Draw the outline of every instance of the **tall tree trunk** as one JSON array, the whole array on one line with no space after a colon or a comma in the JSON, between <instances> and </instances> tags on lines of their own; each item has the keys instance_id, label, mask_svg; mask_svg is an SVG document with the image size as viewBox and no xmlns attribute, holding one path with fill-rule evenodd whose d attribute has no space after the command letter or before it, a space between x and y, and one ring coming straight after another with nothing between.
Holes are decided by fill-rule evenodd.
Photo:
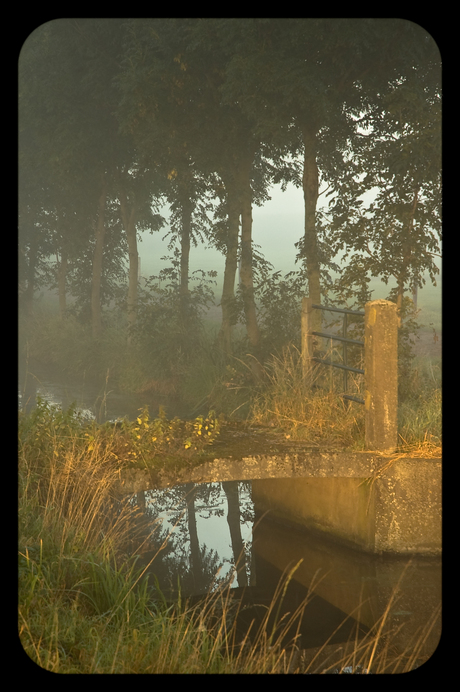
<instances>
[{"instance_id":1,"label":"tall tree trunk","mask_svg":"<svg viewBox=\"0 0 460 692\"><path fill-rule=\"evenodd\" d=\"M189 274L190 247L191 239L191 225L193 208L193 204L186 193L183 197L182 202L182 221L180 243L181 241L180 272L180 305L181 315L185 325L187 324L189 317Z\"/></svg>"},{"instance_id":2,"label":"tall tree trunk","mask_svg":"<svg viewBox=\"0 0 460 692\"><path fill-rule=\"evenodd\" d=\"M250 179L252 164L252 156L242 162L241 177L241 218L242 222L241 245L241 255L240 278L247 333L255 358L260 359L260 332L258 326L254 296L253 273L252 228L252 193ZM260 378L262 374L262 368L258 360L252 360L250 365L255 378Z\"/></svg>"},{"instance_id":3,"label":"tall tree trunk","mask_svg":"<svg viewBox=\"0 0 460 692\"><path fill-rule=\"evenodd\" d=\"M412 253L411 240L411 236L413 228L414 217L418 201L418 188L416 188L410 208L408 211L407 220L405 224L405 237L403 245L403 258L400 272L397 278L397 288L398 286L397 303L398 327L402 327L403 311L403 304L404 292L408 278ZM413 293L416 285L415 278L412 288Z\"/></svg>"},{"instance_id":4,"label":"tall tree trunk","mask_svg":"<svg viewBox=\"0 0 460 692\"><path fill-rule=\"evenodd\" d=\"M309 287L309 297L318 305L321 301L320 272L320 264L318 254L318 249L316 225L316 210L318 197L319 179L317 160L316 128L311 125L303 125L302 130L304 149L303 187L305 210L304 253ZM315 331L319 331L321 326L321 311L315 310L313 316L313 327Z\"/></svg>"},{"instance_id":5,"label":"tall tree trunk","mask_svg":"<svg viewBox=\"0 0 460 692\"><path fill-rule=\"evenodd\" d=\"M222 311L222 324L219 337L224 353L228 355L232 354L232 342L231 338L234 321L234 314L235 292L234 294L235 280L238 263L238 243L239 227L240 205L240 196L236 185L234 179L223 180L227 191L228 201L228 226L226 244L226 254L223 287L221 303Z\"/></svg>"},{"instance_id":6,"label":"tall tree trunk","mask_svg":"<svg viewBox=\"0 0 460 692\"><path fill-rule=\"evenodd\" d=\"M66 311L66 277L68 261L67 255L67 251L64 249L62 249L60 258L58 266L58 288L59 304L59 308L60 320L64 319Z\"/></svg>"},{"instance_id":7,"label":"tall tree trunk","mask_svg":"<svg viewBox=\"0 0 460 692\"><path fill-rule=\"evenodd\" d=\"M127 340L129 345L131 344L133 331L137 320L137 307L138 287L139 261L137 245L136 224L136 214L137 210L134 200L129 211L128 206L128 202L125 190L120 184L119 196L120 198L120 211L127 238L129 263L128 278L127 312L128 326L128 335Z\"/></svg>"},{"instance_id":8,"label":"tall tree trunk","mask_svg":"<svg viewBox=\"0 0 460 692\"><path fill-rule=\"evenodd\" d=\"M91 300L92 324L92 332L93 338L98 338L102 331L101 287L103 252L105 233L106 184L105 176L103 176L101 194L99 198L97 219L95 233L96 240L93 258L92 289Z\"/></svg>"}]
</instances>

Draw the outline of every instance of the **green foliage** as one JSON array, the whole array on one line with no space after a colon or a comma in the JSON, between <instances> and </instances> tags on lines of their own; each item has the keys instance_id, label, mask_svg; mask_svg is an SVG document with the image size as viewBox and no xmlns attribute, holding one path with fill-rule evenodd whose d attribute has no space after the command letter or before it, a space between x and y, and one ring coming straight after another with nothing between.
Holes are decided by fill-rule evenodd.
<instances>
[{"instance_id":1,"label":"green foliage","mask_svg":"<svg viewBox=\"0 0 460 692\"><path fill-rule=\"evenodd\" d=\"M441 103L440 83L435 76L440 69L434 58L430 61L420 61L414 69L406 71L399 79L390 80L378 94L367 112L360 113L360 133L351 140L351 148L342 154L347 165L340 179L336 179L336 165L329 171L325 165L325 177L331 181L330 198L326 227L335 252L343 252L344 262L339 285L349 288L363 276L376 276L386 283L392 278L396 280L400 292L423 285L426 271L434 285L439 271L434 259L440 252L441 224L441 200L440 131ZM371 203L364 204L363 194L372 192Z\"/></svg>"},{"instance_id":2,"label":"green foliage","mask_svg":"<svg viewBox=\"0 0 460 692\"><path fill-rule=\"evenodd\" d=\"M19 412L18 434L19 448L19 454L28 458L29 469L37 473L45 468L52 456L58 458L73 448L76 439L81 438L84 421L81 415L72 407L64 411L60 407L51 405L37 396L37 404L30 414Z\"/></svg>"},{"instance_id":3,"label":"green foliage","mask_svg":"<svg viewBox=\"0 0 460 692\"><path fill-rule=\"evenodd\" d=\"M424 393L402 403L398 408L399 432L402 446L413 448L420 448L427 453L429 447L439 455L442 444L442 398L441 389L425 389Z\"/></svg>"},{"instance_id":4,"label":"green foliage","mask_svg":"<svg viewBox=\"0 0 460 692\"><path fill-rule=\"evenodd\" d=\"M153 420L149 418L148 408L145 407L134 422L122 421L121 434L125 440L124 445L126 449L124 457L133 463L148 466L154 465L158 457L178 457L189 458L193 454L200 453L209 445L213 443L219 434L220 422L212 410L206 417L200 416L191 421L183 421L176 417L172 420L167 419L164 410L160 407L159 416Z\"/></svg>"},{"instance_id":5,"label":"green foliage","mask_svg":"<svg viewBox=\"0 0 460 692\"><path fill-rule=\"evenodd\" d=\"M421 327L417 319L418 313L415 308L413 302L409 297L405 297L402 302L400 310L400 326L398 330L398 389L400 402L412 396L413 392L411 385L414 356L413 348L418 337L418 333Z\"/></svg>"},{"instance_id":6,"label":"green foliage","mask_svg":"<svg viewBox=\"0 0 460 692\"><path fill-rule=\"evenodd\" d=\"M21 455L27 457L29 469L36 472L40 469L49 468L50 459L62 460L68 452L84 454L102 454L115 459L117 464L128 462L142 467L155 465L173 457L188 459L193 455L199 454L215 441L220 431L221 421L213 410L206 416L201 415L191 420L182 420L176 417L169 421L162 407L157 418L150 418L147 406L141 409L135 421L124 420L115 424L107 423L102 425L95 422L86 420L72 408L64 412L58 407L51 406L40 398L31 414L19 413L19 450Z\"/></svg>"},{"instance_id":7,"label":"green foliage","mask_svg":"<svg viewBox=\"0 0 460 692\"><path fill-rule=\"evenodd\" d=\"M172 266L161 271L159 275L150 277L145 283L145 287L139 291L139 306L137 322L132 335L134 343L138 345L142 357L153 376L157 376L177 378L186 373L192 363L201 356L204 338L202 317L206 309L213 304L213 294L212 287L216 273L212 271L206 273L202 271L194 272L191 278L193 283L192 287L185 296L181 290L180 279L179 261L176 253L172 259Z\"/></svg>"},{"instance_id":8,"label":"green foliage","mask_svg":"<svg viewBox=\"0 0 460 692\"><path fill-rule=\"evenodd\" d=\"M147 577L140 581L142 574L142 569L136 569L136 559L131 560L131 565L127 564L118 567L115 560L105 560L101 562L100 557L88 554L80 564L80 568L83 574L87 573L87 577L81 580L79 587L80 593L88 599L91 610L98 615L109 615L112 622L119 625L128 620L133 628L145 620L150 611L148 606L152 607L152 595Z\"/></svg>"},{"instance_id":9,"label":"green foliage","mask_svg":"<svg viewBox=\"0 0 460 692\"><path fill-rule=\"evenodd\" d=\"M427 451L429 446L438 452L442 444L442 380L440 363L428 359L412 358L411 365L404 374L403 386L400 390L400 398L398 412L398 427L402 445L413 449L419 447Z\"/></svg>"},{"instance_id":10,"label":"green foliage","mask_svg":"<svg viewBox=\"0 0 460 692\"><path fill-rule=\"evenodd\" d=\"M113 205L107 212L106 219L107 230L103 250L103 260L100 290L100 303L103 308L107 308L115 301L125 300L127 285L126 281L127 265L126 259L128 247L121 222L117 217L117 208ZM91 303L93 260L95 245L95 238L90 238L84 248L80 249L78 260L74 259L69 264L66 276L67 289L74 299L67 311L69 315L75 315L84 325L91 322ZM50 285L51 289L57 289L57 278Z\"/></svg>"},{"instance_id":11,"label":"green foliage","mask_svg":"<svg viewBox=\"0 0 460 692\"><path fill-rule=\"evenodd\" d=\"M267 274L256 288L256 294L258 299L259 313L263 343L263 348L265 355L278 353L290 343L300 348L300 324L301 300L304 293L305 275L303 271L291 271L281 278L281 272L275 272L269 275Z\"/></svg>"}]
</instances>

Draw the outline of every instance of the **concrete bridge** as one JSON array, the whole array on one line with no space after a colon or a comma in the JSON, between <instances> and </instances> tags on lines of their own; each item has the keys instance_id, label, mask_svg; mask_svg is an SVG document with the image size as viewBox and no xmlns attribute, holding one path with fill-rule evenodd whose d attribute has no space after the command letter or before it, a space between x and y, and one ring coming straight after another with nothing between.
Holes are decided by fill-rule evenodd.
<instances>
[{"instance_id":1,"label":"concrete bridge","mask_svg":"<svg viewBox=\"0 0 460 692\"><path fill-rule=\"evenodd\" d=\"M258 436L248 436L233 454L226 452L191 468L156 471L131 469L121 472L118 493L122 495L189 482L206 483L233 480L253 480L253 499L259 508L270 511L272 516L282 521L324 533L346 545L372 553L439 555L441 551L441 459L412 458L395 454L385 456L377 452L361 452L320 449L293 443L268 444ZM270 482L270 479L278 479L277 483Z\"/></svg>"},{"instance_id":2,"label":"concrete bridge","mask_svg":"<svg viewBox=\"0 0 460 692\"><path fill-rule=\"evenodd\" d=\"M120 478L118 493L126 494L188 482L203 483L233 480L253 480L253 498L258 506L269 510L273 517L327 534L343 543L371 553L439 555L441 551L441 459L412 458L397 454L397 409L398 399L397 328L398 321L396 304L378 299L365 305L364 375L365 439L366 449L378 451L357 452L319 448L277 439L265 431L233 430L226 440L219 439L211 450L212 457L194 460L193 468L152 471L125 470ZM312 331L312 314L314 309L330 309L313 304L310 298L304 298L302 308L302 357L307 378L314 361L312 336L320 333ZM280 479L275 485L270 479Z\"/></svg>"}]
</instances>

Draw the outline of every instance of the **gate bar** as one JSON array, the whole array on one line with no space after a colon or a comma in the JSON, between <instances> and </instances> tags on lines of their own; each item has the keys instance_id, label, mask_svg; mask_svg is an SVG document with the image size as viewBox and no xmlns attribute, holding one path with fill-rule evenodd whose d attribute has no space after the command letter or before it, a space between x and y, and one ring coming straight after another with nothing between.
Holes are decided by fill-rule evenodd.
<instances>
[{"instance_id":1,"label":"gate bar","mask_svg":"<svg viewBox=\"0 0 460 692\"><path fill-rule=\"evenodd\" d=\"M364 346L364 342L359 340L355 340L327 333L312 331L311 334L325 338L330 339L338 340L344 342L352 344Z\"/></svg>"},{"instance_id":2,"label":"gate bar","mask_svg":"<svg viewBox=\"0 0 460 692\"><path fill-rule=\"evenodd\" d=\"M365 403L365 401L361 398L346 394L342 394L342 398L356 402L364 405Z\"/></svg>"},{"instance_id":3,"label":"gate bar","mask_svg":"<svg viewBox=\"0 0 460 692\"><path fill-rule=\"evenodd\" d=\"M355 310L337 308L325 306L318 304L312 304L311 307L316 309L327 310L333 312L335 312L355 315L360 316L364 316L365 314L364 312L360 311L353 311Z\"/></svg>"},{"instance_id":4,"label":"gate bar","mask_svg":"<svg viewBox=\"0 0 460 692\"><path fill-rule=\"evenodd\" d=\"M341 364L332 362L325 359L321 359L314 357L310 359L318 363L335 367L342 369L346 371L350 371L359 374L364 374L364 370L362 369L355 368Z\"/></svg>"}]
</instances>

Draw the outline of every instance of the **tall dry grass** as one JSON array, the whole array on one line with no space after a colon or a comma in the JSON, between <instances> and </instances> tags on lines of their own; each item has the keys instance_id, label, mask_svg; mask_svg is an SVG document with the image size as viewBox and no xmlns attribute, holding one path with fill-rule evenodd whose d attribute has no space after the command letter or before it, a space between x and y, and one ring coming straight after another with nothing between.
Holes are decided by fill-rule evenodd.
<instances>
[{"instance_id":1,"label":"tall dry grass","mask_svg":"<svg viewBox=\"0 0 460 692\"><path fill-rule=\"evenodd\" d=\"M126 506L116 515L111 513L115 498L114 487L119 478L120 469L107 438L94 438L85 436L84 422L72 411L62 412L42 402L32 415L32 421L21 415L19 430L20 437L19 454L19 499L21 527L27 534L27 519L33 512L40 521L42 535L63 551L69 541L85 549L95 550L121 539L129 530L128 514L132 511Z\"/></svg>"},{"instance_id":2,"label":"tall dry grass","mask_svg":"<svg viewBox=\"0 0 460 692\"><path fill-rule=\"evenodd\" d=\"M274 356L265 366L265 381L252 398L250 418L254 424L267 425L281 429L288 438L303 440L309 443L360 449L364 449L364 406L344 399L342 372L316 364L308 381L303 372L301 355L297 349L291 347L284 350L281 356ZM428 456L440 456L442 452L442 394L439 363L415 361L408 387L411 396L399 397L398 416L399 448L406 453ZM348 373L348 393L363 398L364 376ZM338 360L332 351L325 355L327 359Z\"/></svg>"},{"instance_id":3,"label":"tall dry grass","mask_svg":"<svg viewBox=\"0 0 460 692\"><path fill-rule=\"evenodd\" d=\"M331 654L328 641L318 652L303 651L297 637L307 599L292 613L284 613L283 601L289 581L295 577L295 565L288 569L261 620L245 631L239 627L242 603L233 597L230 585L225 585L194 604L180 600L167 603L154 579L146 579L146 567L137 569L136 556L126 553L136 517L136 507L114 503L114 489L118 476L118 465L108 436L88 440L83 422L71 412L61 412L43 404L32 415L19 417L19 634L24 651L35 664L47 670L64 673L289 673L342 672L404 672L426 660L424 644L437 622L438 612L402 653L393 651L392 638L397 633L390 623L391 601L381 622L363 639L356 639ZM155 555L147 567L154 567Z\"/></svg>"},{"instance_id":4,"label":"tall dry grass","mask_svg":"<svg viewBox=\"0 0 460 692\"><path fill-rule=\"evenodd\" d=\"M339 383L336 378L327 389L320 386L324 373L319 367L314 370L313 378L307 381L303 372L301 355L296 348L286 348L281 356L272 358L265 368L266 376L266 384L254 398L251 411L252 421L256 424L269 425L281 428L291 437L315 444L321 443L346 447L363 445L364 440L364 409L358 404L351 404L340 396Z\"/></svg>"},{"instance_id":5,"label":"tall dry grass","mask_svg":"<svg viewBox=\"0 0 460 692\"><path fill-rule=\"evenodd\" d=\"M406 389L408 393L399 403L398 416L398 424L401 449L408 453L426 456L442 456L442 378L440 361L419 358L414 361Z\"/></svg>"},{"instance_id":6,"label":"tall dry grass","mask_svg":"<svg viewBox=\"0 0 460 692\"><path fill-rule=\"evenodd\" d=\"M116 504L114 491L119 472L118 463L114 453L118 443L105 436L87 436L85 425L72 411L64 412L42 403L31 415L20 415L19 434L19 635L25 652L39 666L57 672L153 672L230 672L243 666L242 657L224 656L231 632L227 610L229 591L210 595L199 607L179 602L167 603L155 583L151 584L145 577L146 568L136 570L136 557L125 553L135 525L137 509L128 504ZM270 669L271 662L259 665Z\"/></svg>"}]
</instances>

